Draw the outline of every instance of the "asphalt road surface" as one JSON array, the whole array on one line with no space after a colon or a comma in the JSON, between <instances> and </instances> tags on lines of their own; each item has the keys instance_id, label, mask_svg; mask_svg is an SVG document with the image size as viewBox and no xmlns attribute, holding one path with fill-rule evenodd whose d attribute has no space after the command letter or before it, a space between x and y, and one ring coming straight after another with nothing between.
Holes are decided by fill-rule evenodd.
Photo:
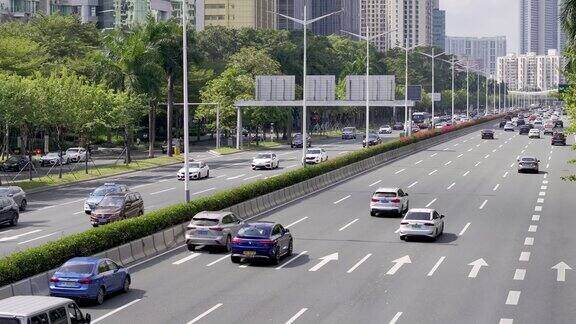
<instances>
[{"instance_id":1,"label":"asphalt road surface","mask_svg":"<svg viewBox=\"0 0 576 324\"><path fill-rule=\"evenodd\" d=\"M576 267L576 237L571 229L576 226L574 184L563 182L561 176L576 172L576 167L565 162L574 156L570 147L551 147L549 137L531 140L524 136L496 130L496 140L481 140L479 134L470 134L410 156L335 186L268 214L262 219L279 222L290 229L295 238L295 254L277 266L262 264L232 264L227 254L211 251L188 252L183 246L132 267L133 291L111 297L101 306L84 305L83 309L92 314L93 323L499 323L573 323L576 316L576 274L563 266ZM410 207L431 207L445 215L445 233L436 241L401 241L396 233L401 219L393 217L371 217L369 213L370 196L378 186L399 186L410 194ZM537 156L542 162L540 174L517 174L516 157L524 154ZM234 175L245 171L234 170L225 176ZM568 144L575 143L571 135Z\"/></svg>"},{"instance_id":2,"label":"asphalt road surface","mask_svg":"<svg viewBox=\"0 0 576 324\"><path fill-rule=\"evenodd\" d=\"M20 214L19 225L14 228L7 226L0 226L0 254L5 255L47 242L71 234L90 229L89 216L83 212L84 200L93 189L106 182L115 182L127 184L132 190L140 192L143 196L146 212L184 202L184 183L176 179L176 172L183 166L179 164L146 171L141 171L102 180L97 180L28 195L28 209ZM250 163L256 152L246 152L225 156L215 156L207 152L195 152L191 157L197 160L205 160L211 169L209 178L190 182L192 198L204 195L209 195L225 189L240 186L248 182L269 177L300 167L301 149L291 149L288 145L274 150L280 156L280 167L275 170L251 170ZM331 158L362 147L361 139L353 140L332 139L316 141L314 147L324 147ZM395 133L390 139L396 138L399 134Z\"/></svg>"}]
</instances>

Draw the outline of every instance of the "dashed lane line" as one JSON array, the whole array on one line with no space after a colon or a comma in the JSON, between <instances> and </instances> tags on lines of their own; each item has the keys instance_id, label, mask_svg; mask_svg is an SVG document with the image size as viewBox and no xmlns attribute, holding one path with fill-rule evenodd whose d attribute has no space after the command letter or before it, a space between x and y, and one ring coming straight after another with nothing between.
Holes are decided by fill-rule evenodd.
<instances>
[{"instance_id":1,"label":"dashed lane line","mask_svg":"<svg viewBox=\"0 0 576 324\"><path fill-rule=\"evenodd\" d=\"M371 187L383 181L381 180L377 180L379 181L376 181L373 183L368 186Z\"/></svg>"},{"instance_id":2,"label":"dashed lane line","mask_svg":"<svg viewBox=\"0 0 576 324\"><path fill-rule=\"evenodd\" d=\"M479 207L480 210L484 208L488 201L489 200L484 200L484 201Z\"/></svg>"},{"instance_id":3,"label":"dashed lane line","mask_svg":"<svg viewBox=\"0 0 576 324\"><path fill-rule=\"evenodd\" d=\"M532 216L532 221L539 221L540 219L540 215L535 215L537 214L533 215Z\"/></svg>"},{"instance_id":4,"label":"dashed lane line","mask_svg":"<svg viewBox=\"0 0 576 324\"><path fill-rule=\"evenodd\" d=\"M516 305L518 304L521 292L519 291L509 291L506 301L505 305Z\"/></svg>"},{"instance_id":5,"label":"dashed lane line","mask_svg":"<svg viewBox=\"0 0 576 324\"><path fill-rule=\"evenodd\" d=\"M217 263L226 259L230 257L231 255L232 254L228 254L226 255L225 255L218 259L206 265L208 267L210 267Z\"/></svg>"},{"instance_id":6,"label":"dashed lane line","mask_svg":"<svg viewBox=\"0 0 576 324\"><path fill-rule=\"evenodd\" d=\"M308 310L308 308L303 308L299 311L286 322L286 324L291 324L295 322L298 318Z\"/></svg>"},{"instance_id":7,"label":"dashed lane line","mask_svg":"<svg viewBox=\"0 0 576 324\"><path fill-rule=\"evenodd\" d=\"M352 267L347 271L347 273L351 273L367 260L367 259L371 257L372 255L373 254L369 253L360 260Z\"/></svg>"},{"instance_id":8,"label":"dashed lane line","mask_svg":"<svg viewBox=\"0 0 576 324\"><path fill-rule=\"evenodd\" d=\"M524 243L524 245L529 246L533 246L534 242L534 238L532 237L526 237Z\"/></svg>"},{"instance_id":9,"label":"dashed lane line","mask_svg":"<svg viewBox=\"0 0 576 324\"><path fill-rule=\"evenodd\" d=\"M526 273L526 269L516 269L515 272L513 279L514 280L520 281L524 280Z\"/></svg>"},{"instance_id":10,"label":"dashed lane line","mask_svg":"<svg viewBox=\"0 0 576 324\"><path fill-rule=\"evenodd\" d=\"M467 230L471 224L472 223L468 222L459 233L458 236L462 236Z\"/></svg>"},{"instance_id":11,"label":"dashed lane line","mask_svg":"<svg viewBox=\"0 0 576 324\"><path fill-rule=\"evenodd\" d=\"M453 187L454 187L456 183L454 182L449 186L448 185L447 190L449 190Z\"/></svg>"},{"instance_id":12,"label":"dashed lane line","mask_svg":"<svg viewBox=\"0 0 576 324\"><path fill-rule=\"evenodd\" d=\"M16 244L20 245L28 243L45 238L57 234L57 232L54 232L46 235L44 235L31 239L21 242L20 242Z\"/></svg>"},{"instance_id":13,"label":"dashed lane line","mask_svg":"<svg viewBox=\"0 0 576 324\"><path fill-rule=\"evenodd\" d=\"M297 224L309 218L307 217L309 216L306 216L302 218L284 227L288 228Z\"/></svg>"},{"instance_id":14,"label":"dashed lane line","mask_svg":"<svg viewBox=\"0 0 576 324\"><path fill-rule=\"evenodd\" d=\"M497 191L500 185L501 184L496 184L494 188L493 187L493 191Z\"/></svg>"},{"instance_id":15,"label":"dashed lane line","mask_svg":"<svg viewBox=\"0 0 576 324\"><path fill-rule=\"evenodd\" d=\"M529 232L533 233L536 232L537 232L538 226L536 225L530 225L528 231Z\"/></svg>"},{"instance_id":16,"label":"dashed lane line","mask_svg":"<svg viewBox=\"0 0 576 324\"><path fill-rule=\"evenodd\" d=\"M531 254L531 252L524 251L520 253L519 261L526 262L528 262L530 258Z\"/></svg>"},{"instance_id":17,"label":"dashed lane line","mask_svg":"<svg viewBox=\"0 0 576 324\"><path fill-rule=\"evenodd\" d=\"M193 251L193 253L187 256L172 263L174 265L179 265L191 260L201 255L200 253L194 253Z\"/></svg>"},{"instance_id":18,"label":"dashed lane line","mask_svg":"<svg viewBox=\"0 0 576 324\"><path fill-rule=\"evenodd\" d=\"M389 323L390 324L396 324L396 323L403 313L401 312L397 312L396 314Z\"/></svg>"},{"instance_id":19,"label":"dashed lane line","mask_svg":"<svg viewBox=\"0 0 576 324\"><path fill-rule=\"evenodd\" d=\"M176 189L177 188L173 187L171 188L170 188L159 191L151 193L149 194L151 195L155 195L166 192L171 191Z\"/></svg>"},{"instance_id":20,"label":"dashed lane line","mask_svg":"<svg viewBox=\"0 0 576 324\"><path fill-rule=\"evenodd\" d=\"M466 177L470 172L471 171L466 171L463 175L463 177Z\"/></svg>"},{"instance_id":21,"label":"dashed lane line","mask_svg":"<svg viewBox=\"0 0 576 324\"><path fill-rule=\"evenodd\" d=\"M434 170L428 174L430 176L437 172L439 170Z\"/></svg>"},{"instance_id":22,"label":"dashed lane line","mask_svg":"<svg viewBox=\"0 0 576 324\"><path fill-rule=\"evenodd\" d=\"M349 195L345 197L338 200L333 203L334 204L338 204L343 201L351 197L351 195Z\"/></svg>"},{"instance_id":23,"label":"dashed lane line","mask_svg":"<svg viewBox=\"0 0 576 324\"><path fill-rule=\"evenodd\" d=\"M356 218L339 229L338 231L342 231L346 229L347 228L352 225L360 219Z\"/></svg>"},{"instance_id":24,"label":"dashed lane line","mask_svg":"<svg viewBox=\"0 0 576 324\"><path fill-rule=\"evenodd\" d=\"M128 307L140 301L142 299L136 299L132 301L107 313L102 316L91 321L93 324L97 323L103 320L108 317L113 315Z\"/></svg>"},{"instance_id":25,"label":"dashed lane line","mask_svg":"<svg viewBox=\"0 0 576 324\"><path fill-rule=\"evenodd\" d=\"M433 200L428 203L425 207L427 208L431 206L435 201L436 203L437 198L434 198Z\"/></svg>"},{"instance_id":26,"label":"dashed lane line","mask_svg":"<svg viewBox=\"0 0 576 324\"><path fill-rule=\"evenodd\" d=\"M447 257L443 256L442 255L433 267L429 272L427 275L428 277L432 276L445 259Z\"/></svg>"},{"instance_id":27,"label":"dashed lane line","mask_svg":"<svg viewBox=\"0 0 576 324\"><path fill-rule=\"evenodd\" d=\"M187 323L188 324L192 324L196 323L206 316L208 315L223 305L222 303L219 303L214 306L198 316L192 320Z\"/></svg>"},{"instance_id":28,"label":"dashed lane line","mask_svg":"<svg viewBox=\"0 0 576 324\"><path fill-rule=\"evenodd\" d=\"M408 186L407 188L411 188L417 184L418 184L418 181L415 181L415 182Z\"/></svg>"}]
</instances>

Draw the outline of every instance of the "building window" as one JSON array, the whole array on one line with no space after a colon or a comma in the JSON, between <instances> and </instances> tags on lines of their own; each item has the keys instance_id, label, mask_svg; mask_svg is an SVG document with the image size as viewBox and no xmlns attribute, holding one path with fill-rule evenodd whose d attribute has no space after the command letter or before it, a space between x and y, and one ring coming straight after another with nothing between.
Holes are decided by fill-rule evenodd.
<instances>
[{"instance_id":1,"label":"building window","mask_svg":"<svg viewBox=\"0 0 576 324\"><path fill-rule=\"evenodd\" d=\"M226 4L205 4L205 9L225 9Z\"/></svg>"}]
</instances>

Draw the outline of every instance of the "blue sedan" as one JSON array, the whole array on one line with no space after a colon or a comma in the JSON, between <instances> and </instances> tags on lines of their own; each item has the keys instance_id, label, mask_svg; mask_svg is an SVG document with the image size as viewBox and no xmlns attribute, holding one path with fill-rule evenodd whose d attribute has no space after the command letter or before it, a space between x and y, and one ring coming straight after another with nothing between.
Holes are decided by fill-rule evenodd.
<instances>
[{"instance_id":1,"label":"blue sedan","mask_svg":"<svg viewBox=\"0 0 576 324\"><path fill-rule=\"evenodd\" d=\"M293 238L289 230L284 228L281 224L270 222L259 222L255 223L250 223L245 225L239 230L237 235L233 238L231 248L231 262L238 263L243 259L257 259L262 258L270 260L274 264L278 264L283 256L290 256L293 251Z\"/></svg>"},{"instance_id":2,"label":"blue sedan","mask_svg":"<svg viewBox=\"0 0 576 324\"><path fill-rule=\"evenodd\" d=\"M51 296L78 299L91 299L99 305L102 304L106 295L118 291L128 292L131 284L131 278L128 270L109 259L105 258L77 257L71 259L62 265L49 280L49 291Z\"/></svg>"}]
</instances>

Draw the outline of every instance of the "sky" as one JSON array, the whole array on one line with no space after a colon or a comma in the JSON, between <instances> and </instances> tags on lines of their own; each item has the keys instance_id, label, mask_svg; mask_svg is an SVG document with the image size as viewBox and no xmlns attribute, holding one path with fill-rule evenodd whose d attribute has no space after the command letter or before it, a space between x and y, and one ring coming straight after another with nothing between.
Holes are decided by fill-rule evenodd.
<instances>
[{"instance_id":1,"label":"sky","mask_svg":"<svg viewBox=\"0 0 576 324\"><path fill-rule=\"evenodd\" d=\"M476 37L489 36L507 36L507 52L518 52L519 42L519 0L440 0L440 8L446 11L446 36L472 36Z\"/></svg>"}]
</instances>

